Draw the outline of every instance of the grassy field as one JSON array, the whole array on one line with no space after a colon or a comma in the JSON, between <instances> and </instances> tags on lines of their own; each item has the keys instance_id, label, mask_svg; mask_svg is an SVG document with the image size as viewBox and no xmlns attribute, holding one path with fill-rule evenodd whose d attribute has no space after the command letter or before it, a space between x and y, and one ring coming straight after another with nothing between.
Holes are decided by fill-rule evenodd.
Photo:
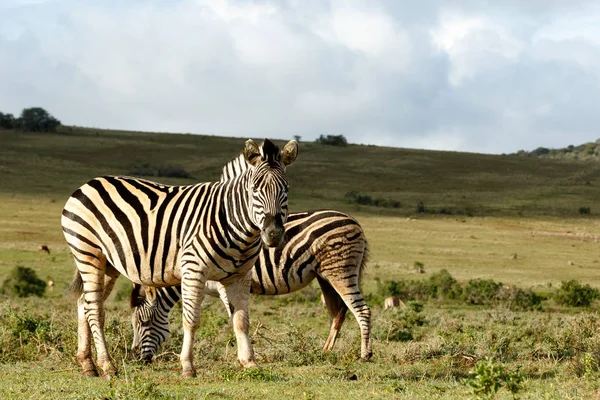
<instances>
[{"instance_id":1,"label":"grassy field","mask_svg":"<svg viewBox=\"0 0 600 400\"><path fill-rule=\"evenodd\" d=\"M90 129L67 129L60 135L0 132L0 278L19 265L33 268L43 280L52 278L57 286L43 298L21 299L0 295L0 393L8 398L308 398L472 398L469 370L487 357L493 358L493 364L524 378L520 398L589 398L599 385L600 321L597 304L582 309L558 306L550 296L563 281L574 279L600 288L600 255L597 250L600 224L594 213L599 209L600 166L595 163L357 146L338 148L301 142L299 159L290 169L292 211L329 207L349 212L361 222L372 249L363 288L373 309L374 357L370 363L357 363L360 344L357 324L349 315L334 353L325 354L320 351L328 332L327 317L315 286L288 297L251 298L251 331L261 369L245 371L236 365L235 342L223 307L215 301L207 301L195 348L199 377L190 381L179 378L180 316L174 314L173 335L152 366L141 365L128 357L131 334L127 302L129 284L123 278L107 306L107 331L110 348L121 372L112 382L82 378L74 358L76 349L76 316L74 301L63 296L74 268L60 229L60 211L69 194L88 179L101 174L126 174L141 168L180 167L191 174L191 179L153 178L166 183L183 184L217 179L221 166L241 150L244 139L106 131ZM392 280L425 280L444 268L460 282L481 278L532 289L545 297L541 311L513 311L502 304L473 305L460 301L438 300L423 301L423 310L383 311L381 282ZM401 202L399 209L350 204L344 195L351 191ZM412 339L399 340L392 334L399 325ZM417 215L414 210L420 200L429 212ZM37 250L43 243L51 249L50 255ZM498 398L512 398L505 388L498 393ZM590 207L591 215L580 215L580 207ZM423 274L414 267L422 264Z\"/></svg>"}]
</instances>

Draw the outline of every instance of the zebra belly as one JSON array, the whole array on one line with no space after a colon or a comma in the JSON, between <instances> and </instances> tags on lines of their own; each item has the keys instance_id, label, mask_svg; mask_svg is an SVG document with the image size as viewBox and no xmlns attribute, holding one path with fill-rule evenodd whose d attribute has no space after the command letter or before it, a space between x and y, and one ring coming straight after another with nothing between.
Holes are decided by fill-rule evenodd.
<instances>
[{"instance_id":1,"label":"zebra belly","mask_svg":"<svg viewBox=\"0 0 600 400\"><path fill-rule=\"evenodd\" d=\"M251 293L259 295L278 295L291 293L302 289L310 284L316 276L315 272L316 264L310 264L294 263L290 268L280 267L276 268L263 265L257 265L252 272L252 280Z\"/></svg>"}]
</instances>

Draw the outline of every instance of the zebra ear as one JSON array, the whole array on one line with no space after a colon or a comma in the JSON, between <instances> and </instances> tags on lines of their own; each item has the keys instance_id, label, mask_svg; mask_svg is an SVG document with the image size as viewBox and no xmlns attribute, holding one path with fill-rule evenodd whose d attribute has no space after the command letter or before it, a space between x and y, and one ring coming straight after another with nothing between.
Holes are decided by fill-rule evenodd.
<instances>
[{"instance_id":1,"label":"zebra ear","mask_svg":"<svg viewBox=\"0 0 600 400\"><path fill-rule=\"evenodd\" d=\"M246 161L249 165L256 166L261 160L261 156L260 149L252 139L246 141L244 150L243 154Z\"/></svg>"},{"instance_id":2,"label":"zebra ear","mask_svg":"<svg viewBox=\"0 0 600 400\"><path fill-rule=\"evenodd\" d=\"M283 149L281 153L281 158L283 163L286 167L291 164L295 161L299 151L298 144L296 140L292 140L286 144Z\"/></svg>"},{"instance_id":3,"label":"zebra ear","mask_svg":"<svg viewBox=\"0 0 600 400\"><path fill-rule=\"evenodd\" d=\"M145 290L145 295L149 302L150 301L152 304L156 299L157 295L156 288L154 287L146 287Z\"/></svg>"},{"instance_id":4,"label":"zebra ear","mask_svg":"<svg viewBox=\"0 0 600 400\"><path fill-rule=\"evenodd\" d=\"M133 283L133 286L132 291L130 295L130 308L135 308L141 305L143 301L144 301L146 297L146 293L145 292L141 290L142 286L138 284Z\"/></svg>"}]
</instances>

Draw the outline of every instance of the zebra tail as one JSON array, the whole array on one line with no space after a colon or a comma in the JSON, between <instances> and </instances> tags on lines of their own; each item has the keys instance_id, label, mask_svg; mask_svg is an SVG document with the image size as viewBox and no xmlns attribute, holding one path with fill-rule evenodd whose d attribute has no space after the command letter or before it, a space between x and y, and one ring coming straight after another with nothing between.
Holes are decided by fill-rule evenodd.
<instances>
[{"instance_id":1,"label":"zebra tail","mask_svg":"<svg viewBox=\"0 0 600 400\"><path fill-rule=\"evenodd\" d=\"M359 270L359 286L362 282L363 276L364 276L364 272L365 268L370 256L370 252L368 243L365 238L365 245L363 257L361 263Z\"/></svg>"},{"instance_id":2,"label":"zebra tail","mask_svg":"<svg viewBox=\"0 0 600 400\"><path fill-rule=\"evenodd\" d=\"M78 269L75 269L75 272L73 280L66 291L73 297L79 297L83 292L83 281Z\"/></svg>"}]
</instances>

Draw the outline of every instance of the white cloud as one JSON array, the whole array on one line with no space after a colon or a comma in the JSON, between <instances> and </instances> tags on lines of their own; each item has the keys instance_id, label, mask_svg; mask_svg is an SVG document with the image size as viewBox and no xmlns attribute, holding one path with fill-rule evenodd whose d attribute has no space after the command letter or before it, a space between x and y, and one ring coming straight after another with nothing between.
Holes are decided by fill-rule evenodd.
<instances>
[{"instance_id":1,"label":"white cloud","mask_svg":"<svg viewBox=\"0 0 600 400\"><path fill-rule=\"evenodd\" d=\"M6 0L0 3L0 111L15 113L27 106L42 105L66 123L128 129L193 132L225 135L289 137L298 134L308 141L321 134L342 133L352 142L413 147L502 153L527 148L560 146L595 140L600 119L596 109L600 101L600 7L590 1L567 7L560 1L508 1L489 3L427 1L419 4L406 0L189 0L154 2L105 0L92 3L69 0L27 1Z\"/></svg>"},{"instance_id":2,"label":"white cloud","mask_svg":"<svg viewBox=\"0 0 600 400\"><path fill-rule=\"evenodd\" d=\"M506 26L496 22L491 19L481 15L467 16L454 13L443 13L438 26L433 28L430 32L434 45L441 51L447 53L452 63L451 73L449 79L451 84L458 86L466 79L472 78L477 74L486 74L496 69L508 67L512 63L517 61L526 45L509 32Z\"/></svg>"}]
</instances>

